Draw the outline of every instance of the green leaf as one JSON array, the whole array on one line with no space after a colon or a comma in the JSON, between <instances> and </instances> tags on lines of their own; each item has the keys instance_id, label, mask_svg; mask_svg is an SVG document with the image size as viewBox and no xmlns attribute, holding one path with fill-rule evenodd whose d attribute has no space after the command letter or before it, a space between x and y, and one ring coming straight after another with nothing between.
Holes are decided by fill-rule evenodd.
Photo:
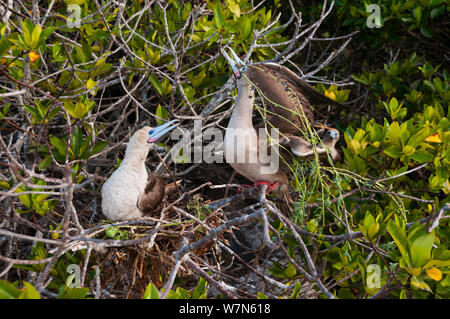
<instances>
[{"instance_id":1,"label":"green leaf","mask_svg":"<svg viewBox=\"0 0 450 319\"><path fill-rule=\"evenodd\" d=\"M258 291L257 294L257 299L268 299L268 296L267 295L263 293Z\"/></svg>"},{"instance_id":2,"label":"green leaf","mask_svg":"<svg viewBox=\"0 0 450 319\"><path fill-rule=\"evenodd\" d=\"M89 291L89 289L85 287L80 287L82 288L66 288L63 293L58 296L57 299L83 299L88 295Z\"/></svg>"},{"instance_id":3,"label":"green leaf","mask_svg":"<svg viewBox=\"0 0 450 319\"><path fill-rule=\"evenodd\" d=\"M354 296L350 289L346 288L340 288L338 292L338 298L341 299L354 299Z\"/></svg>"},{"instance_id":4,"label":"green leaf","mask_svg":"<svg viewBox=\"0 0 450 319\"><path fill-rule=\"evenodd\" d=\"M12 284L7 281L3 280L0 280L0 299L17 299L19 296L21 292L19 289Z\"/></svg>"},{"instance_id":5,"label":"green leaf","mask_svg":"<svg viewBox=\"0 0 450 319\"><path fill-rule=\"evenodd\" d=\"M433 8L431 11L430 15L432 19L433 19L445 12L445 6L442 6L438 8Z\"/></svg>"},{"instance_id":6,"label":"green leaf","mask_svg":"<svg viewBox=\"0 0 450 319\"><path fill-rule=\"evenodd\" d=\"M59 154L64 155L66 154L66 144L64 140L59 138L55 136L51 136L50 139L50 144L56 147Z\"/></svg>"},{"instance_id":7,"label":"green leaf","mask_svg":"<svg viewBox=\"0 0 450 319\"><path fill-rule=\"evenodd\" d=\"M39 170L45 170L50 164L52 160L50 155L47 155L43 158L44 159L40 161L38 165Z\"/></svg>"},{"instance_id":8,"label":"green leaf","mask_svg":"<svg viewBox=\"0 0 450 319\"><path fill-rule=\"evenodd\" d=\"M120 230L116 227L110 227L105 230L105 235L109 238L113 238L118 234L120 233Z\"/></svg>"},{"instance_id":9,"label":"green leaf","mask_svg":"<svg viewBox=\"0 0 450 319\"><path fill-rule=\"evenodd\" d=\"M428 3L428 7L431 7L439 5L445 2L445 0L430 0Z\"/></svg>"},{"instance_id":10,"label":"green leaf","mask_svg":"<svg viewBox=\"0 0 450 319\"><path fill-rule=\"evenodd\" d=\"M408 241L405 233L393 220L389 220L387 227L387 230L391 236L394 240L400 252L404 258L408 261L410 261L410 259L408 251Z\"/></svg>"},{"instance_id":11,"label":"green leaf","mask_svg":"<svg viewBox=\"0 0 450 319\"><path fill-rule=\"evenodd\" d=\"M422 150L418 150L410 157L415 161L416 161L420 164L433 161L434 157L433 155L426 151Z\"/></svg>"},{"instance_id":12,"label":"green leaf","mask_svg":"<svg viewBox=\"0 0 450 319\"><path fill-rule=\"evenodd\" d=\"M247 39L251 33L252 32L252 28L250 19L246 16L248 15L243 15L243 17L239 19L240 23L240 29L241 35L243 39Z\"/></svg>"},{"instance_id":13,"label":"green leaf","mask_svg":"<svg viewBox=\"0 0 450 319\"><path fill-rule=\"evenodd\" d=\"M414 147L418 145L420 143L424 142L425 138L430 135L430 129L429 127L425 127L409 138L407 144Z\"/></svg>"},{"instance_id":14,"label":"green leaf","mask_svg":"<svg viewBox=\"0 0 450 319\"><path fill-rule=\"evenodd\" d=\"M3 56L6 51L8 51L12 44L9 40L10 36L7 36L7 37L0 39L0 56Z\"/></svg>"},{"instance_id":15,"label":"green leaf","mask_svg":"<svg viewBox=\"0 0 450 319\"><path fill-rule=\"evenodd\" d=\"M146 288L145 292L143 296L143 299L159 299L159 294L158 290L154 284L153 283L149 283Z\"/></svg>"},{"instance_id":16,"label":"green leaf","mask_svg":"<svg viewBox=\"0 0 450 319\"><path fill-rule=\"evenodd\" d=\"M450 260L429 260L423 267L423 269L425 269L429 268L433 266L442 267L446 267L450 266Z\"/></svg>"},{"instance_id":17,"label":"green leaf","mask_svg":"<svg viewBox=\"0 0 450 319\"><path fill-rule=\"evenodd\" d=\"M375 236L378 232L380 228L380 224L378 223L373 223L368 229L368 235L369 239L374 239Z\"/></svg>"},{"instance_id":18,"label":"green leaf","mask_svg":"<svg viewBox=\"0 0 450 319\"><path fill-rule=\"evenodd\" d=\"M179 287L176 290L176 292L181 299L190 299L189 293L186 289Z\"/></svg>"},{"instance_id":19,"label":"green leaf","mask_svg":"<svg viewBox=\"0 0 450 319\"><path fill-rule=\"evenodd\" d=\"M414 10L414 15L416 19L417 23L420 23L422 16L422 10L420 6L417 6Z\"/></svg>"},{"instance_id":20,"label":"green leaf","mask_svg":"<svg viewBox=\"0 0 450 319\"><path fill-rule=\"evenodd\" d=\"M415 150L415 148L409 145L405 145L403 148L402 153L407 156L410 156L414 154Z\"/></svg>"},{"instance_id":21,"label":"green leaf","mask_svg":"<svg viewBox=\"0 0 450 319\"><path fill-rule=\"evenodd\" d=\"M389 141L390 142L394 144L399 145L401 141L401 137L402 133L399 123L396 121L395 120L389 127L387 131L387 135L386 135Z\"/></svg>"},{"instance_id":22,"label":"green leaf","mask_svg":"<svg viewBox=\"0 0 450 319\"><path fill-rule=\"evenodd\" d=\"M56 31L56 27L46 27L42 32L40 36L40 40L43 41L45 41L51 34L55 29Z\"/></svg>"},{"instance_id":23,"label":"green leaf","mask_svg":"<svg viewBox=\"0 0 450 319\"><path fill-rule=\"evenodd\" d=\"M40 295L33 285L27 282L24 282L24 289L19 296L18 299L40 299Z\"/></svg>"},{"instance_id":24,"label":"green leaf","mask_svg":"<svg viewBox=\"0 0 450 319\"><path fill-rule=\"evenodd\" d=\"M426 282L422 280L417 278L416 276L412 276L410 280L410 285L418 289L425 290L431 292L433 291L431 289Z\"/></svg>"},{"instance_id":25,"label":"green leaf","mask_svg":"<svg viewBox=\"0 0 450 319\"><path fill-rule=\"evenodd\" d=\"M91 46L85 38L83 38L85 37L81 38L82 50L85 56L89 59L92 57L92 48Z\"/></svg>"},{"instance_id":26,"label":"green leaf","mask_svg":"<svg viewBox=\"0 0 450 319\"><path fill-rule=\"evenodd\" d=\"M421 267L425 265L429 261L431 257L431 252L435 237L434 232L430 233L425 233L421 232L422 228L417 231L424 234L409 243L411 260L413 265L416 267ZM425 228L422 229L425 230Z\"/></svg>"},{"instance_id":27,"label":"green leaf","mask_svg":"<svg viewBox=\"0 0 450 319\"><path fill-rule=\"evenodd\" d=\"M155 88L157 90L158 94L162 95L163 91L163 90L162 86L160 82L154 74L150 74L149 79L151 83Z\"/></svg>"},{"instance_id":28,"label":"green leaf","mask_svg":"<svg viewBox=\"0 0 450 319\"><path fill-rule=\"evenodd\" d=\"M298 296L300 292L301 288L301 285L298 281L295 285L294 289L292 293L289 298L292 299L297 299Z\"/></svg>"},{"instance_id":29,"label":"green leaf","mask_svg":"<svg viewBox=\"0 0 450 319\"><path fill-rule=\"evenodd\" d=\"M201 277L193 293L192 298L193 299L202 299L204 295L206 298L206 289L207 283L205 279Z\"/></svg>"},{"instance_id":30,"label":"green leaf","mask_svg":"<svg viewBox=\"0 0 450 319\"><path fill-rule=\"evenodd\" d=\"M158 125L161 125L165 123L164 119L165 120L167 120L169 114L167 110L159 104L158 105L158 106L155 113L156 116L160 118L156 118L156 121Z\"/></svg>"},{"instance_id":31,"label":"green leaf","mask_svg":"<svg viewBox=\"0 0 450 319\"><path fill-rule=\"evenodd\" d=\"M407 299L406 290L404 289L402 289L400 293L400 299Z\"/></svg>"},{"instance_id":32,"label":"green leaf","mask_svg":"<svg viewBox=\"0 0 450 319\"><path fill-rule=\"evenodd\" d=\"M297 273L295 268L293 264L291 263L290 262L288 266L284 271L284 275L285 273L286 278L293 278L296 274Z\"/></svg>"},{"instance_id":33,"label":"green leaf","mask_svg":"<svg viewBox=\"0 0 450 319\"><path fill-rule=\"evenodd\" d=\"M22 29L22 34L24 41L25 45L29 48L31 48L32 41L32 37L31 35L32 31L30 29L29 22L25 20L23 20L21 21Z\"/></svg>"},{"instance_id":34,"label":"green leaf","mask_svg":"<svg viewBox=\"0 0 450 319\"><path fill-rule=\"evenodd\" d=\"M38 108L33 107L25 104L24 107L31 115L32 113L33 118L38 121L36 122L39 123L43 121L43 115L42 117L41 113Z\"/></svg>"},{"instance_id":35,"label":"green leaf","mask_svg":"<svg viewBox=\"0 0 450 319\"><path fill-rule=\"evenodd\" d=\"M217 2L214 8L214 17L216 25L218 29L222 29L224 23L225 17L223 12L222 5L220 2Z\"/></svg>"},{"instance_id":36,"label":"green leaf","mask_svg":"<svg viewBox=\"0 0 450 319\"><path fill-rule=\"evenodd\" d=\"M39 42L42 30L42 28L38 23L34 28L33 33L32 31L31 42L31 49L33 49L37 47Z\"/></svg>"},{"instance_id":37,"label":"green leaf","mask_svg":"<svg viewBox=\"0 0 450 319\"><path fill-rule=\"evenodd\" d=\"M109 143L108 141L101 141L96 143L95 142L94 148L93 146L91 153L90 151L88 157L89 157L102 151Z\"/></svg>"},{"instance_id":38,"label":"green leaf","mask_svg":"<svg viewBox=\"0 0 450 319\"><path fill-rule=\"evenodd\" d=\"M370 229L369 228L375 221L375 219L370 212L367 211L365 217L363 221L363 224L366 229Z\"/></svg>"},{"instance_id":39,"label":"green leaf","mask_svg":"<svg viewBox=\"0 0 450 319\"><path fill-rule=\"evenodd\" d=\"M430 62L426 61L423 67L418 67L422 72L424 76L424 77L428 78L432 76L438 68L434 69ZM428 36L431 37L431 36L432 35ZM421 30L422 32L422 29Z\"/></svg>"},{"instance_id":40,"label":"green leaf","mask_svg":"<svg viewBox=\"0 0 450 319\"><path fill-rule=\"evenodd\" d=\"M71 146L70 146L73 152L74 156L78 157L80 154L80 149L81 145L83 142L83 135L81 130L80 127L77 127L74 131L72 135L71 144Z\"/></svg>"},{"instance_id":41,"label":"green leaf","mask_svg":"<svg viewBox=\"0 0 450 319\"><path fill-rule=\"evenodd\" d=\"M239 4L238 4L233 1L231 1L229 5L229 10L238 18L240 17L241 13L240 7Z\"/></svg>"},{"instance_id":42,"label":"green leaf","mask_svg":"<svg viewBox=\"0 0 450 319\"><path fill-rule=\"evenodd\" d=\"M400 146L396 145L392 145L383 150L384 153L389 156L395 159L398 159L402 154L402 149Z\"/></svg>"},{"instance_id":43,"label":"green leaf","mask_svg":"<svg viewBox=\"0 0 450 319\"><path fill-rule=\"evenodd\" d=\"M93 88L97 85L97 82L95 81L91 78L90 77L86 83L86 88L89 90Z\"/></svg>"}]
</instances>

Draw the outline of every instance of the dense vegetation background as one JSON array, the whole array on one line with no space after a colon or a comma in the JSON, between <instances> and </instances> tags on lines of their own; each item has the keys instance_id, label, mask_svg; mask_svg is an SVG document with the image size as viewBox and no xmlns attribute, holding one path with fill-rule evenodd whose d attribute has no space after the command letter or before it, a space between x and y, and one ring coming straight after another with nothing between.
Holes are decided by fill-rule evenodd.
<instances>
[{"instance_id":1,"label":"dense vegetation background","mask_svg":"<svg viewBox=\"0 0 450 319\"><path fill-rule=\"evenodd\" d=\"M448 75L449 2L444 0L358 1L260 1L240 0L192 1L0 0L0 297L5 298L216 298L222 296L230 298L450 298L449 219L449 90ZM101 215L99 189L121 161L128 138L139 126L160 124L165 119L180 119L192 137L203 135L195 130L193 122L201 120L202 129L226 127L236 91L229 67L218 49L230 46L246 61L273 61L287 66L329 97L345 104L343 109L318 108L317 123L339 128L342 162L323 164L317 159L293 163L292 190L299 195L294 214L287 219L258 187L236 195L235 183L246 183L226 164L188 163L192 154L182 154L173 162L167 152L177 141L167 140L149 155L148 166L169 181L179 181L179 186L153 215L134 221L113 224ZM256 235L250 248L236 248L237 227Z\"/></svg>"}]
</instances>

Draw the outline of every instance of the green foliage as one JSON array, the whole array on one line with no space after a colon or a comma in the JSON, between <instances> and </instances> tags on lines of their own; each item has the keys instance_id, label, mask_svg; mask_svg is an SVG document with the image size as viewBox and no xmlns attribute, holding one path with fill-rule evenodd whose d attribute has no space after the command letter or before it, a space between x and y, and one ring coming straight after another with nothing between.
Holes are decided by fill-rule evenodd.
<instances>
[{"instance_id":1,"label":"green foliage","mask_svg":"<svg viewBox=\"0 0 450 319\"><path fill-rule=\"evenodd\" d=\"M83 134L83 130L78 126L74 131L70 140L70 144L68 148L69 160L81 159L86 160L93 155L99 153L107 146L108 142L106 141L101 141L94 143L93 145L91 141L92 135L88 135L87 139ZM51 149L52 153L56 160L60 162L64 162L66 154L67 146L67 135L60 137L54 136L50 136L50 143L54 148ZM42 153L46 154L45 150L41 148ZM43 166L42 169L46 169L46 166Z\"/></svg>"},{"instance_id":2,"label":"green foliage","mask_svg":"<svg viewBox=\"0 0 450 319\"><path fill-rule=\"evenodd\" d=\"M17 193L23 193L25 194L18 195L18 199L26 209L18 209L17 212L21 214L30 212L34 212L41 216L47 213L48 211L53 209L56 202L55 200L49 199L50 195L45 193L45 189L37 187L36 188L32 188L25 186L21 186L16 188L14 192ZM4 189L9 190L13 183L12 179L8 182L4 181L0 181L0 189ZM41 180L32 177L31 181L36 185L40 185L44 186L48 184Z\"/></svg>"},{"instance_id":3,"label":"green foliage","mask_svg":"<svg viewBox=\"0 0 450 319\"><path fill-rule=\"evenodd\" d=\"M441 189L446 195L450 192L449 175L450 168L449 153L450 133L448 129L450 124L440 103L436 102L435 106L425 105L424 113L417 113L407 120L402 122L394 121L390 122L385 119L383 125L377 124L373 118L367 122L364 118L359 129L348 127L344 135L346 146L343 150L345 155L344 160L350 169L363 175L377 171L381 167L385 167L387 176L392 176L403 172L414 165L429 163L427 167L430 172L427 185L431 191L437 192ZM406 109L401 107L396 99L392 98L389 103L384 103L392 119L405 116Z\"/></svg>"},{"instance_id":4,"label":"green foliage","mask_svg":"<svg viewBox=\"0 0 450 319\"><path fill-rule=\"evenodd\" d=\"M118 240L124 240L128 239L128 230L122 229L121 229L118 227L110 227L105 230L105 234L106 238Z\"/></svg>"},{"instance_id":5,"label":"green foliage","mask_svg":"<svg viewBox=\"0 0 450 319\"><path fill-rule=\"evenodd\" d=\"M448 1L442 0L391 0L370 2L368 1L359 0L357 1L335 1L336 12L335 19L341 22L343 26L351 27L362 32L356 39L367 43L369 49L378 49L389 41L402 42L402 36L409 31L418 32L420 36L427 38L431 38L442 35L441 29L444 27L437 24L449 9ZM371 15L375 12L368 7L371 4L376 4L380 6L380 19L374 23L379 23L379 28L369 28L367 21L368 19L372 20ZM308 7L314 15L318 15L321 6Z\"/></svg>"},{"instance_id":6,"label":"green foliage","mask_svg":"<svg viewBox=\"0 0 450 319\"><path fill-rule=\"evenodd\" d=\"M18 282L10 283L4 280L0 280L0 299L40 299L40 295L33 285L27 282L24 282L24 288L18 288Z\"/></svg>"},{"instance_id":7,"label":"green foliage","mask_svg":"<svg viewBox=\"0 0 450 319\"><path fill-rule=\"evenodd\" d=\"M167 299L206 299L207 289L207 283L204 278L200 277L197 285L191 292L179 286L176 290L170 290L168 294ZM160 299L160 293L156 286L152 283L149 283L146 288L145 292L142 298L145 299Z\"/></svg>"},{"instance_id":8,"label":"green foliage","mask_svg":"<svg viewBox=\"0 0 450 319\"><path fill-rule=\"evenodd\" d=\"M437 240L435 233L426 231L426 225L415 224L406 232L404 225L398 218L396 221L390 220L387 226L387 230L394 240L400 252L400 257L394 251L391 256L393 260L397 261L402 270L407 272L410 278L410 284L412 288L423 290L430 292L444 290L447 286L446 281L441 281L442 272L446 273L450 264L450 250L439 248L432 248ZM434 286L434 290L429 287ZM432 268L433 272L429 272ZM430 285L427 282L433 283Z\"/></svg>"},{"instance_id":9,"label":"green foliage","mask_svg":"<svg viewBox=\"0 0 450 319\"><path fill-rule=\"evenodd\" d=\"M323 70L339 79L352 77L356 85L346 87L317 83L317 89L333 100L352 107L354 99L367 92L365 107L356 112L340 109L339 119L329 118L342 132L338 147L343 150L343 161L330 168L310 161L293 165L297 174L291 184L300 195L292 219L305 231L315 236L304 241L308 250L317 253L314 261L325 266L321 275L328 283L335 282L331 292L339 298L359 298L376 294L381 289L367 285L371 278L370 265L377 265L381 272L380 284L385 286L392 279L390 297L407 298L449 298L450 290L448 239L450 235L447 218L431 232L427 232L428 225L416 222L437 212L449 199L450 187L449 76L441 51L447 34L444 30L449 9L448 0L396 0L376 1L380 6L380 28L368 28L367 20L372 13L366 9L371 2L336 0L333 9L314 37L330 37L339 25L336 36L357 30L345 54L355 63L349 70L341 63ZM275 48L279 53L287 46L295 27L285 28L284 1L271 1L254 9L252 0L206 1L205 14L193 19L193 2L170 0L166 13L156 4L142 16L142 1L130 1L121 14L126 18L117 24L118 10L106 10L99 16L96 2L88 0L71 0L55 6L42 25L26 15L13 18L14 24L0 24L0 66L18 90L24 88L32 95L19 105L0 98L1 129L11 130L21 111L30 134L28 151L38 154L36 171L45 174L69 165L75 183L83 182L88 162L108 146L111 123L129 112L121 101L108 111L105 100L119 101L122 96L131 96L136 107L136 125L142 122L141 112L154 114L157 125L161 124L179 110L182 116L188 107L200 113L232 73L223 57L213 58L227 42L240 56L249 52L255 30L262 30L281 13L281 17L264 36L265 44L287 42ZM49 237L57 240L63 225L48 212L59 213L57 197L49 194L45 180L33 177L29 180L36 186L21 185L14 190L18 195L16 212L25 218L31 213L51 220ZM56 291L59 298L85 298L89 296L88 288L68 288L66 282L70 278L66 270L69 264L83 264L85 250L67 252L56 262L50 273L53 279L47 288ZM29 283L0 281L0 298L39 298L41 294ZM300 271L290 262L273 262L268 272L278 280L290 283L304 279ZM297 261L304 257L294 236L276 219L272 225L279 233L290 256ZM168 298L206 299L207 283L202 277L195 288L189 290L179 286L168 294ZM322 2L294 2L301 10L303 23L316 20L322 10ZM193 196L184 208L204 222L212 213L199 197ZM68 25L67 4L79 4L83 21L78 28ZM252 52L251 61L264 61L274 58L275 50L262 44ZM110 227L105 229L104 239L124 240L131 236L126 227ZM40 260L53 256L39 241L31 249L30 260ZM150 282L145 291L143 299L159 299L162 293ZM324 236L340 236L350 232L359 232L360 237L336 242L327 240ZM312 41L307 55L313 57L322 55L320 41ZM40 273L46 264L18 265L13 268ZM17 181L12 178L0 181L2 193L12 189ZM302 287L299 282L282 298L298 298ZM413 174L401 174L424 164L423 169ZM122 127L130 128L130 118L122 118ZM190 154L182 154L178 164L186 163ZM268 295L260 291L256 296L264 300ZM362 192L343 196L358 187ZM321 207L307 206L320 201ZM9 93L5 88L0 88L0 94ZM184 51L175 46L183 42ZM179 78L173 79L174 72L178 72ZM386 180L377 183L376 177ZM198 230L207 233L205 226ZM120 164L119 156L113 162ZM224 106L214 112L224 111Z\"/></svg>"}]
</instances>

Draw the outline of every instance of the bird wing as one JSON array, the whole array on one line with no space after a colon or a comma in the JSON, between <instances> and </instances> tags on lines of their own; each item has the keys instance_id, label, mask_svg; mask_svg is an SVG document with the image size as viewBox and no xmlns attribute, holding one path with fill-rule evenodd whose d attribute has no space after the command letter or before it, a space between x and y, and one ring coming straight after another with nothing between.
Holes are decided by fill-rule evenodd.
<instances>
[{"instance_id":1,"label":"bird wing","mask_svg":"<svg viewBox=\"0 0 450 319\"><path fill-rule=\"evenodd\" d=\"M281 132L291 134L299 134L299 130L304 130L306 126L306 122L312 123L314 119L312 103L314 105L330 104L333 105L342 105L327 97L312 87L293 72L285 67L277 64L264 62L265 63L256 63L247 67L246 75L256 88L257 93L263 96L263 101L270 109L267 119L274 127L278 128Z\"/></svg>"},{"instance_id":2,"label":"bird wing","mask_svg":"<svg viewBox=\"0 0 450 319\"><path fill-rule=\"evenodd\" d=\"M304 96L311 104L318 105L331 105L338 106L342 107L343 105L329 98L314 88L292 71L284 66L274 63L268 62L256 64L256 66L262 65L262 69L274 75L275 77L280 78L280 82L284 81L295 87L296 90Z\"/></svg>"},{"instance_id":3,"label":"bird wing","mask_svg":"<svg viewBox=\"0 0 450 319\"><path fill-rule=\"evenodd\" d=\"M302 138L297 136L290 135L280 141L280 144L284 145L289 146L293 154L300 157L306 157L314 154L313 146Z\"/></svg>"},{"instance_id":4,"label":"bird wing","mask_svg":"<svg viewBox=\"0 0 450 319\"><path fill-rule=\"evenodd\" d=\"M138 202L138 208L145 214L153 210L158 207L162 200L165 194L165 184L161 177L153 174L149 174L147 185L145 189L143 194L139 197Z\"/></svg>"},{"instance_id":5,"label":"bird wing","mask_svg":"<svg viewBox=\"0 0 450 319\"><path fill-rule=\"evenodd\" d=\"M280 144L283 145L288 146L291 150L293 154L299 157L303 157L303 158L312 156L314 153L314 149L313 145L301 137L293 135L287 135L280 139ZM320 142L316 146L316 151L319 155L326 154L328 149L331 153L332 157L335 161L339 159L339 154L335 147L336 143L339 138L339 134L335 135L332 138L329 134L328 135L329 131L323 131L319 134ZM336 129L332 129L333 132L338 132Z\"/></svg>"}]
</instances>

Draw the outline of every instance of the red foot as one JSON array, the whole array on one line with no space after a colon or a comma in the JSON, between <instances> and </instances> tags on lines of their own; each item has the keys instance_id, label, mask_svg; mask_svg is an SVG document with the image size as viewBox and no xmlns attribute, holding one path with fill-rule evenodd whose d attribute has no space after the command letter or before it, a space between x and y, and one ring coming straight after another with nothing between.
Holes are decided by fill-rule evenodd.
<instances>
[{"instance_id":1,"label":"red foot","mask_svg":"<svg viewBox=\"0 0 450 319\"><path fill-rule=\"evenodd\" d=\"M270 191L276 188L279 184L279 182L275 182L274 184L271 184L266 181L256 181L254 184L254 186L262 185L266 185L268 186L267 191Z\"/></svg>"},{"instance_id":2,"label":"red foot","mask_svg":"<svg viewBox=\"0 0 450 319\"><path fill-rule=\"evenodd\" d=\"M279 184L279 182L275 182L274 184L270 184L269 182L265 181L257 181L252 185L246 184L242 184L241 187L246 188L250 188L261 185L266 185L268 186L267 191L268 192L272 190L278 186ZM238 187L237 194L240 194L242 191L242 189Z\"/></svg>"}]
</instances>

